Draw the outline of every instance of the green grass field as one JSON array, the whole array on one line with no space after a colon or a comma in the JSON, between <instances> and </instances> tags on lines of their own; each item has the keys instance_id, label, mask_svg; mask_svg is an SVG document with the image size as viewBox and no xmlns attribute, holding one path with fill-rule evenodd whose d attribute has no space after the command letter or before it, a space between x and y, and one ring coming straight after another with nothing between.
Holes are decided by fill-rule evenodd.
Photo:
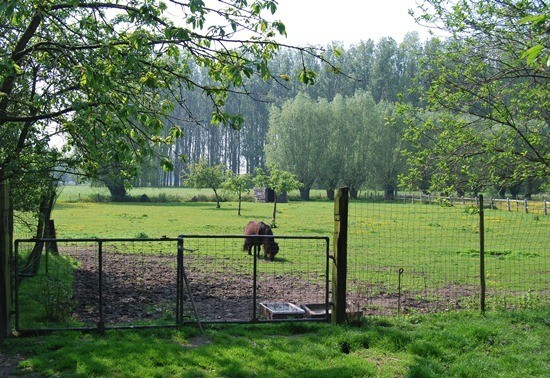
<instances>
[{"instance_id":1,"label":"green grass field","mask_svg":"<svg viewBox=\"0 0 550 378\"><path fill-rule=\"evenodd\" d=\"M479 218L476 209L458 204L452 207L434 205L351 201L349 212L349 274L350 290L366 300L386 295L396 296L398 289L416 301L427 302L443 297L452 297L453 304L447 307L477 306L475 296L479 296ZM164 190L135 188L130 195L138 196L144 193L152 198L175 199L184 202L115 203L74 201L75 197L88 198L96 196L99 189L86 186L67 186L62 192L53 214L57 230L57 236L61 238L91 238L176 237L181 234L240 235L246 223L252 219L270 221L274 204L242 202L242 216L237 215L237 203L232 201L223 202L220 210L216 208L215 202L187 202L192 197L210 198L211 191L176 188ZM485 272L489 297L493 307L505 307L527 301L547 303L550 272L550 216L485 209ZM277 235L333 236L333 202L325 200L305 201L292 201L277 205ZM300 270L300 264L307 265L298 254L285 265L278 266L279 274L289 270ZM225 254L225 249L239 250L239 240L234 240L233 247L211 248L211 255ZM315 192L313 197L320 197L321 192ZM207 247L202 250L209 254Z\"/></svg>"},{"instance_id":2,"label":"green grass field","mask_svg":"<svg viewBox=\"0 0 550 378\"><path fill-rule=\"evenodd\" d=\"M403 268L404 288L417 293L425 289L450 290L463 286L474 287L479 286L479 218L476 210L466 206L443 207L432 205L351 201L349 214L349 264L350 280L356 279L378 287L374 291L396 292L398 269ZM214 202L122 203L65 202L61 196L53 214L56 224L58 237L70 238L91 237L109 238L116 237L173 237L184 234L240 235L247 221L253 219L270 222L273 204L242 202L242 216L237 216L237 202L223 202L221 209L217 209ZM486 276L489 290L506 290L520 297L532 291L545 291L549 287L550 255L550 216L485 209L485 224ZM325 200L307 202L293 201L277 205L277 222L276 235L332 236L334 227L333 218L333 203ZM198 194L188 189L168 190L171 197L188 198ZM209 191L200 191L201 196L210 196ZM77 190L81 187L66 187L64 194L68 189ZM149 195L159 195L158 188ZM146 190L134 189L138 194ZM88 191L96 189L82 186Z\"/></svg>"}]
</instances>

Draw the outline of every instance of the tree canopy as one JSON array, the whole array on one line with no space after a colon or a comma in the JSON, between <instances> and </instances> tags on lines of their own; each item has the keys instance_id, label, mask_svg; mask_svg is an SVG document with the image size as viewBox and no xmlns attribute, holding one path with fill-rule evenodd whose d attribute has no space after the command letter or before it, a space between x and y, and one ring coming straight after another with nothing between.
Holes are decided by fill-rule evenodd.
<instances>
[{"instance_id":1,"label":"tree canopy","mask_svg":"<svg viewBox=\"0 0 550 378\"><path fill-rule=\"evenodd\" d=\"M421 82L430 82L429 86L421 89L421 95L426 97L428 114L424 110L406 105L410 126L407 134L412 146L409 160L412 168L409 172L408 182L419 182L423 173L431 171L431 186L438 190L476 191L490 185L506 188L524 180L546 180L550 175L550 101L548 61L548 24L541 21L548 19L548 7L544 1L528 1L508 0L493 2L466 0L450 4L444 1L430 0L423 3L430 5L430 12L420 15L421 20L445 29L451 35L426 55Z\"/></svg>"}]
</instances>

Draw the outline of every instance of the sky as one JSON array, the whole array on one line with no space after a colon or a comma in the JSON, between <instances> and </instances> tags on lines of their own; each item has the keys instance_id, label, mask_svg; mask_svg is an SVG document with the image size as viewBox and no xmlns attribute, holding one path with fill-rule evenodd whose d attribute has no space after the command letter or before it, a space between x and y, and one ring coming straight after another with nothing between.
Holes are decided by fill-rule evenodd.
<instances>
[{"instance_id":1,"label":"sky","mask_svg":"<svg viewBox=\"0 0 550 378\"><path fill-rule=\"evenodd\" d=\"M299 45L314 44L325 45L333 41L342 41L346 46L370 39L377 41L383 37L391 37L400 43L407 32L418 31L422 40L428 38L427 29L415 24L413 19L408 13L408 9L416 9L416 0L278 0L278 9L275 17L285 24L288 37L280 42Z\"/></svg>"}]
</instances>

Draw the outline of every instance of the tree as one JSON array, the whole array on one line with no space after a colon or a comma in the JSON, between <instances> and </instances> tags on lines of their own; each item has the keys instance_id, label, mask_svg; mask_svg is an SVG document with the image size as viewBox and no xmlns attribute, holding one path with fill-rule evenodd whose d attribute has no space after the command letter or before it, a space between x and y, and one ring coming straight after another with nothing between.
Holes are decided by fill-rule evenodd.
<instances>
[{"instance_id":1,"label":"tree","mask_svg":"<svg viewBox=\"0 0 550 378\"><path fill-rule=\"evenodd\" d=\"M407 117L411 122L407 133L409 140L422 140L424 134L435 137L425 151L438 160L436 180L432 180L432 187L439 190L451 184L458 189L463 185L457 181L465 181L466 186L473 188L492 186L502 187L528 179L548 180L550 176L550 112L549 70L545 65L548 49L548 31L535 21L548 15L548 7L545 1L526 1L508 0L493 2L467 0L458 2L451 7L447 1L431 0L426 2L433 11L418 16L423 20L445 29L450 36L436 49L430 50L429 63L423 66L422 80L430 85L420 93L425 96L429 111L439 111L442 116L435 122L416 123L423 111L407 106ZM536 45L539 53L531 54ZM507 172L509 177L503 177L502 172Z\"/></svg>"},{"instance_id":2,"label":"tree","mask_svg":"<svg viewBox=\"0 0 550 378\"><path fill-rule=\"evenodd\" d=\"M243 119L222 109L228 93L242 87L244 79L256 75L265 80L279 76L270 70L268 63L280 47L273 38L285 34L284 24L277 20L268 22L264 14L276 12L277 4L274 0L230 0L219 2L216 8L208 7L203 0L175 1L143 0L101 0L97 1L71 0L5 0L0 4L0 182L16 180L26 174L33 175L31 168L44 158L36 146L52 142L63 143L66 156L79 156L78 162L82 173L91 176L97 173L99 164L116 152L117 162L124 162L126 167L135 167L154 153L154 147L159 143L173 144L173 139L181 136L182 131L176 124L167 135L163 135L164 125L176 101L181 100L178 91L182 86L187 91L200 90L203 100L211 104L210 123L238 127ZM209 80L195 81L191 74L195 65L204 70ZM167 170L174 165L170 160L160 160ZM306 53L317 54L314 50L302 49ZM95 148L100 140L103 148ZM167 93L175 94L168 99Z\"/></svg>"},{"instance_id":3,"label":"tree","mask_svg":"<svg viewBox=\"0 0 550 378\"><path fill-rule=\"evenodd\" d=\"M308 96L304 94L298 94L295 98L284 103L280 109L276 107L270 109L268 143L266 147L266 155L269 162L282 169L293 173L301 183L300 193L302 200L309 200L309 194L312 187L321 174L321 164L328 141L328 118L321 110L327 111L328 106L326 100L316 103Z\"/></svg>"},{"instance_id":4,"label":"tree","mask_svg":"<svg viewBox=\"0 0 550 378\"><path fill-rule=\"evenodd\" d=\"M395 111L393 106L384 102L382 102L376 105L376 112L372 114L373 120L378 120L379 123L375 125L371 134L372 138L371 149L369 155L369 181L373 188L378 188L384 190L384 199L393 199L398 189L398 176L402 173L404 166L402 154L403 125L403 121L394 114Z\"/></svg>"},{"instance_id":5,"label":"tree","mask_svg":"<svg viewBox=\"0 0 550 378\"><path fill-rule=\"evenodd\" d=\"M253 182L252 177L248 174L242 174L238 175L228 171L226 181L222 183L222 188L226 189L233 193L237 194L238 198L238 215L241 216L241 210L242 194L248 192L253 186Z\"/></svg>"},{"instance_id":6,"label":"tree","mask_svg":"<svg viewBox=\"0 0 550 378\"><path fill-rule=\"evenodd\" d=\"M271 227L276 228L276 219L277 197L285 192L289 192L293 190L299 189L302 185L297 179L295 175L287 171L282 170L272 163L265 169L259 168L256 169L255 181L257 186L271 188L274 192L274 203Z\"/></svg>"},{"instance_id":7,"label":"tree","mask_svg":"<svg viewBox=\"0 0 550 378\"><path fill-rule=\"evenodd\" d=\"M214 192L217 204L217 208L220 208L220 197L217 190L220 189L225 179L224 165L208 166L205 160L202 160L197 163L190 165L188 174L186 175L185 184L188 186L196 188L211 188Z\"/></svg>"},{"instance_id":8,"label":"tree","mask_svg":"<svg viewBox=\"0 0 550 378\"><path fill-rule=\"evenodd\" d=\"M0 137L2 144L0 159L0 181L22 172L20 161L37 157L32 148L37 141L57 140L66 143L66 151L78 151L86 169L81 171L91 176L97 172L96 166L105 156L106 151L116 151L126 167L136 166L153 153L155 145L165 142L173 146L173 139L182 136L182 129L175 127L163 136L164 125L176 102L183 103L180 91L196 91L212 106L208 118L212 123L239 127L243 118L223 110L228 92L248 93L240 89L245 79L255 76L265 80L279 75L267 64L281 46L273 38L286 32L281 21L267 21L265 13L276 13L276 1L226 1L213 8L198 0L185 2L148 0L123 1L103 0L97 2L56 0L41 2L26 0L5 0L0 5ZM304 53L322 57L313 50L303 48ZM166 168L171 168L173 162L162 160ZM199 68L204 80L195 80ZM102 149L94 148L97 141L102 141ZM309 75L299 76L308 81Z\"/></svg>"},{"instance_id":9,"label":"tree","mask_svg":"<svg viewBox=\"0 0 550 378\"><path fill-rule=\"evenodd\" d=\"M369 158L370 152L372 148L372 139L378 125L381 125L381 120L374 101L371 94L363 91L357 91L353 97L345 98L337 95L332 104L333 111L333 115L332 119L334 123L333 128L337 128L338 132L336 137L339 151L345 155L341 169L341 178L343 183L350 188L350 198L356 198L359 189L363 187L367 182L371 168Z\"/></svg>"}]
</instances>

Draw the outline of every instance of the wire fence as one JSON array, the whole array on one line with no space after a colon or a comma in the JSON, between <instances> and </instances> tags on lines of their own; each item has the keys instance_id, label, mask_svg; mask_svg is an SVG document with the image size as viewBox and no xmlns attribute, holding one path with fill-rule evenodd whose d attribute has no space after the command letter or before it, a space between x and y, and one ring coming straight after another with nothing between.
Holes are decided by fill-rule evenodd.
<instances>
[{"instance_id":1,"label":"wire fence","mask_svg":"<svg viewBox=\"0 0 550 378\"><path fill-rule=\"evenodd\" d=\"M348 306L365 314L390 315L405 313L419 313L468 308L478 308L484 295L487 309L503 309L532 306L548 305L550 281L550 218L538 213L508 211L494 205L490 200L482 213L478 207L479 199L468 201L463 199L452 201L447 198L434 198L409 196L390 202L350 202L349 209L348 253ZM485 290L482 291L480 250L484 247L484 279ZM483 216L484 228L480 229L481 218L479 213Z\"/></svg>"},{"instance_id":2,"label":"wire fence","mask_svg":"<svg viewBox=\"0 0 550 378\"><path fill-rule=\"evenodd\" d=\"M15 291L16 329L22 333L40 330L100 329L132 327L173 326L185 323L222 322L248 322L290 320L327 320L329 311L328 237L278 236L279 252L273 261L263 260L255 246L252 256L243 250L243 236L217 235L186 236L176 238L148 239L69 239L17 240L15 244L16 276ZM302 305L315 305L326 310L320 314L307 312ZM44 251L36 255L37 247Z\"/></svg>"},{"instance_id":3,"label":"wire fence","mask_svg":"<svg viewBox=\"0 0 550 378\"><path fill-rule=\"evenodd\" d=\"M183 235L177 238L145 239L69 239L17 240L15 244L14 301L16 329L20 332L36 330L75 329L100 329L127 327L172 326L193 322L250 322L304 319L328 321L332 297L330 268L329 241L328 237L276 236L280 249L273 262L264 260L257 246L250 254L243 250L243 235ZM497 309L548 306L550 281L550 218L542 213L515 211L497 206L491 200L480 208L481 199L453 201L445 198L415 201L414 196L391 202L351 201L348 208L347 255L347 311L354 315L392 315L476 308Z\"/></svg>"}]
</instances>

